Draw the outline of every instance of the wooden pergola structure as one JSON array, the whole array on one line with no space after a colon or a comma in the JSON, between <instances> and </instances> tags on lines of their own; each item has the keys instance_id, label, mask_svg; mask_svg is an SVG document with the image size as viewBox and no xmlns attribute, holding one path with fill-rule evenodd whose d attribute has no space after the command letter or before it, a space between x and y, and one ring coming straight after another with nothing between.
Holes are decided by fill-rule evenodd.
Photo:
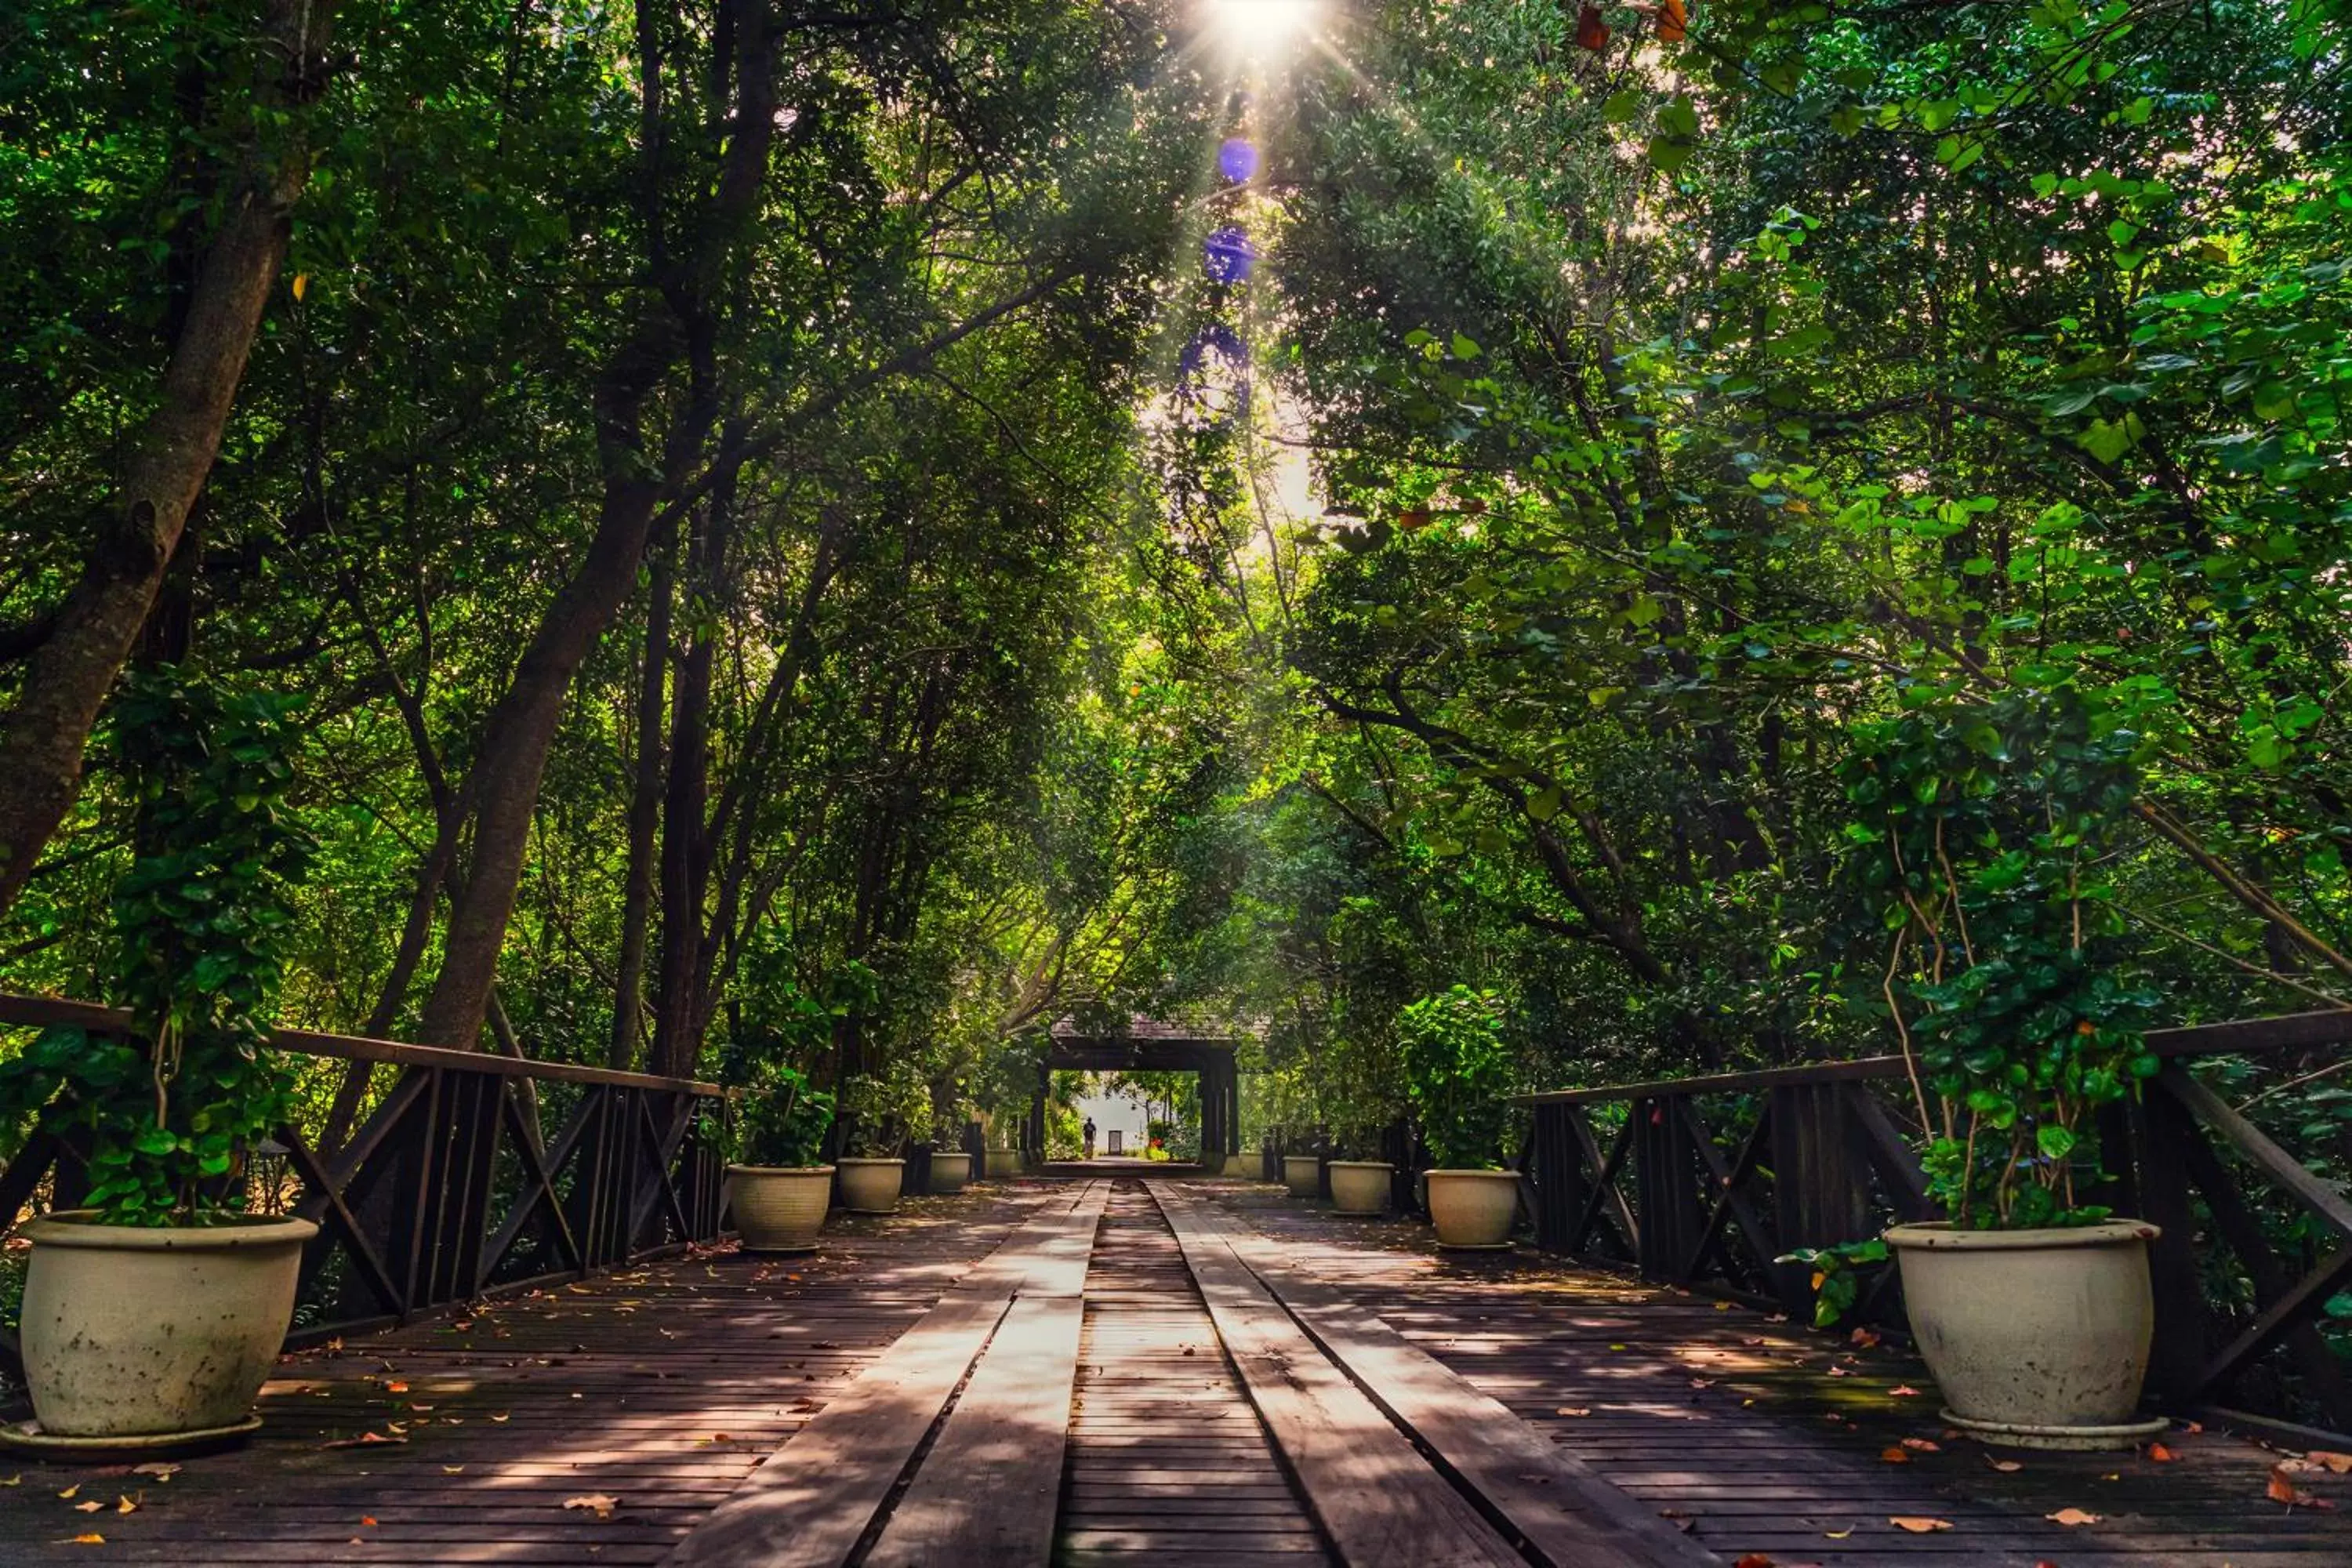
<instances>
[{"instance_id":1,"label":"wooden pergola structure","mask_svg":"<svg viewBox=\"0 0 2352 1568\"><path fill-rule=\"evenodd\" d=\"M1202 1158L1221 1164L1223 1157L1240 1152L1239 1091L1234 1037L1211 1035L1192 1026L1138 1016L1113 1032L1088 1030L1066 1018L1053 1026L1029 1113L1021 1131L1024 1155L1043 1159L1045 1149L1045 1106L1053 1071L1065 1070L1097 1072L1147 1071L1192 1072L1198 1076L1202 1113Z\"/></svg>"}]
</instances>

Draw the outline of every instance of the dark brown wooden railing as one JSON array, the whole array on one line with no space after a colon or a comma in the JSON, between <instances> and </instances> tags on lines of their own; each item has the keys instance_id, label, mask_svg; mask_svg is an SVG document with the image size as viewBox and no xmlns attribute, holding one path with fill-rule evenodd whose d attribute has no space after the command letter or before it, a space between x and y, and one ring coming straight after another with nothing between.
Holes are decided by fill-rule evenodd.
<instances>
[{"instance_id":1,"label":"dark brown wooden railing","mask_svg":"<svg viewBox=\"0 0 2352 1568\"><path fill-rule=\"evenodd\" d=\"M1906 1119L1916 1120L1904 1058L1885 1058L1535 1095L1528 1168L1538 1246L1669 1285L1713 1289L1781 1309L1801 1322L1813 1314L1809 1270L1773 1260L1792 1249L1864 1239L1894 1220L1931 1217ZM2186 1068L2189 1058L2310 1050L2352 1043L2352 1012L2332 1011L2153 1032L2150 1046L2167 1063L2137 1102L2115 1108L2101 1128L2113 1182L2096 1200L2162 1227L2150 1256L2158 1313L2150 1394L2167 1408L2352 1427L2352 1365L2322 1331L2330 1302L2352 1285L2352 1202ZM1883 1268L1867 1283L1856 1317L1898 1326L1903 1319L1895 1270Z\"/></svg>"},{"instance_id":2,"label":"dark brown wooden railing","mask_svg":"<svg viewBox=\"0 0 2352 1568\"><path fill-rule=\"evenodd\" d=\"M589 1276L721 1236L725 1091L708 1083L350 1037L283 1030L276 1044L295 1056L389 1067L392 1081L349 1139L330 1151L314 1146L315 1129L284 1124L246 1173L248 1204L256 1212L299 1215L321 1227L304 1255L292 1343L402 1323L483 1298ZM79 1152L68 1142L36 1132L0 1173L0 1226L12 1226L26 1213L71 1207L88 1186ZM124 1032L128 1016L93 1005L0 994L0 1027L77 1026L105 1035ZM0 1340L0 1363L15 1374L15 1342Z\"/></svg>"}]
</instances>

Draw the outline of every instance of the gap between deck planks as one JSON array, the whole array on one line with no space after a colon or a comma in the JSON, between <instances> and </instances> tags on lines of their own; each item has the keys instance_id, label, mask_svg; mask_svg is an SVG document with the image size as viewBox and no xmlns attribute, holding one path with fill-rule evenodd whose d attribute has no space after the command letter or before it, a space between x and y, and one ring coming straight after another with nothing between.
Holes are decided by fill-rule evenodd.
<instances>
[{"instance_id":1,"label":"gap between deck planks","mask_svg":"<svg viewBox=\"0 0 2352 1568\"><path fill-rule=\"evenodd\" d=\"M1539 1561L1558 1568L1588 1568L1622 1563L1630 1568L1699 1568L1720 1560L1677 1532L1625 1491L1605 1481L1501 1404L1418 1348L1346 1295L1285 1268L1279 1247L1221 1211L1195 1205L1173 1191L1152 1183L1155 1195L1182 1240L1190 1233L1203 1249L1220 1242L1322 1354L1342 1371L1363 1396Z\"/></svg>"},{"instance_id":2,"label":"gap between deck planks","mask_svg":"<svg viewBox=\"0 0 2352 1568\"><path fill-rule=\"evenodd\" d=\"M918 1471L892 1519L866 1561L877 1565L917 1563L904 1552L923 1542L955 1541L955 1560L972 1568L1043 1563L1049 1550L1077 1345L1072 1310L1079 1298L1109 1184L1091 1181L1076 1190L1071 1205L1034 1217L964 1278L908 1333L764 1463L667 1559L668 1568L838 1568L854 1557L929 1439L943 1478L955 1478L958 1465L984 1461L995 1487L987 1491L926 1483ZM1055 1412L1051 1419L1022 1424L1033 1441L1026 1451L1000 1450L991 1431L1015 1400ZM1047 1355L1062 1355L1058 1405L1051 1388L1023 1387ZM1041 1491L1047 1506L1023 1513L1008 1501ZM988 1363L1000 1345L1007 1360L1002 1372ZM1059 1324L1070 1323L1063 1355Z\"/></svg>"},{"instance_id":3,"label":"gap between deck planks","mask_svg":"<svg viewBox=\"0 0 2352 1568\"><path fill-rule=\"evenodd\" d=\"M1313 1299L1294 1281L1288 1309L1281 1294L1244 1253L1258 1252L1222 1219L1160 1183L1147 1184L1173 1230L1246 1387L1324 1527L1352 1568L1517 1568L1532 1557L1558 1568L1685 1568L1718 1560L1639 1510L1500 1405L1336 1296Z\"/></svg>"}]
</instances>

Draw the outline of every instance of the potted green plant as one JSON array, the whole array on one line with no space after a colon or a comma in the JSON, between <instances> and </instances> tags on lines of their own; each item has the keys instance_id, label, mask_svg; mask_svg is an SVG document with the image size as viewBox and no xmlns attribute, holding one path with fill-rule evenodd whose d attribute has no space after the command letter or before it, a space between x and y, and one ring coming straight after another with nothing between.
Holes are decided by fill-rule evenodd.
<instances>
[{"instance_id":1,"label":"potted green plant","mask_svg":"<svg viewBox=\"0 0 2352 1568\"><path fill-rule=\"evenodd\" d=\"M1425 1173L1427 1203L1441 1247L1465 1249L1507 1248L1518 1205L1517 1173L1500 1168L1511 1076L1499 998L1458 984L1446 992L1410 1003L1399 1016L1398 1034L1407 1091L1436 1166Z\"/></svg>"},{"instance_id":2,"label":"potted green plant","mask_svg":"<svg viewBox=\"0 0 2352 1568\"><path fill-rule=\"evenodd\" d=\"M2122 950L2123 923L2105 877L2136 796L2137 738L2069 692L2015 692L1990 703L1923 702L1899 719L1861 727L1843 775L1858 820L1847 829L1862 888L1895 946L1895 972L1912 957L1907 999L1888 987L1924 1128L1928 1193L1948 1217L1889 1229L1915 1337L1948 1404L1947 1421L1988 1441L2060 1448L2127 1445L2162 1428L2136 1415L2155 1320L2146 1250L2157 1229L2100 1204L2099 1114L2160 1068L2144 1039L2160 996Z\"/></svg>"},{"instance_id":3,"label":"potted green plant","mask_svg":"<svg viewBox=\"0 0 2352 1568\"><path fill-rule=\"evenodd\" d=\"M961 1146L965 1131L976 1117L976 1106L969 1098L953 1097L945 1110L935 1116L933 1126L933 1149L929 1161L929 1191L935 1194L952 1194L961 1192L971 1179L971 1155Z\"/></svg>"},{"instance_id":4,"label":"potted green plant","mask_svg":"<svg viewBox=\"0 0 2352 1568\"><path fill-rule=\"evenodd\" d=\"M1370 1157L1382 1151L1381 1129L1351 1123L1340 1129L1334 1141L1343 1158L1332 1158L1328 1164L1334 1213L1345 1215L1378 1215L1386 1212L1391 1199L1394 1170L1392 1163Z\"/></svg>"},{"instance_id":5,"label":"potted green plant","mask_svg":"<svg viewBox=\"0 0 2352 1568\"><path fill-rule=\"evenodd\" d=\"M906 1148L911 1129L929 1124L929 1095L922 1082L902 1062L880 1074L853 1075L843 1083L838 1105L845 1124L846 1146L855 1151L837 1159L842 1206L853 1213L879 1215L896 1212L903 1189Z\"/></svg>"},{"instance_id":6,"label":"potted green plant","mask_svg":"<svg viewBox=\"0 0 2352 1568\"><path fill-rule=\"evenodd\" d=\"M248 1214L245 1181L248 1152L286 1119L291 1078L270 1042L269 1023L292 920L290 889L303 868L309 841L283 809L296 736L291 701L172 670L134 676L114 710L115 745L137 799L134 862L114 889L115 984L132 1017L129 1038L52 1028L0 1070L0 1128L35 1122L85 1153L89 1184L79 1208L31 1220L19 1232L32 1245L22 1307L21 1349L37 1424L13 1432L36 1446L162 1447L252 1429L252 1403L280 1347L294 1305L302 1247L318 1231L306 1220Z\"/></svg>"},{"instance_id":7,"label":"potted green plant","mask_svg":"<svg viewBox=\"0 0 2352 1568\"><path fill-rule=\"evenodd\" d=\"M773 1061L758 1064L751 1070L738 1106L737 1142L740 1162L728 1164L731 1213L746 1251L793 1253L814 1250L829 1207L835 1166L821 1163L823 1144L833 1121L833 1097L814 1089L804 1074L789 1066Z\"/></svg>"}]
</instances>

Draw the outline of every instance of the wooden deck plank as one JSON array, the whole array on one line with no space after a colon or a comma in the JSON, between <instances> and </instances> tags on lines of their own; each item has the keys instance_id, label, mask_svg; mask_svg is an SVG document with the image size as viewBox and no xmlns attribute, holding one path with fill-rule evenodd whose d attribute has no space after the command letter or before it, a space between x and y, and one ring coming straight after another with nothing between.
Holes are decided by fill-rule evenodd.
<instances>
[{"instance_id":1,"label":"wooden deck plank","mask_svg":"<svg viewBox=\"0 0 2352 1568\"><path fill-rule=\"evenodd\" d=\"M1279 1250L1228 1215L1194 1211L1202 1226L1214 1228L1314 1341L1391 1418L1505 1521L1520 1542L1554 1568L1614 1561L1644 1568L1693 1568L1716 1562L1713 1554L1696 1546L1486 1394L1340 1293L1283 1266ZM1176 1191L1160 1191L1162 1205L1191 1204Z\"/></svg>"},{"instance_id":2,"label":"wooden deck plank","mask_svg":"<svg viewBox=\"0 0 2352 1568\"><path fill-rule=\"evenodd\" d=\"M2334 1510L2284 1509L2263 1496L2274 1452L2218 1432L2177 1428L2164 1439L2174 1458L2156 1463L2144 1453L2068 1455L1988 1450L1942 1428L1934 1386L1916 1362L1890 1348L1844 1344L1764 1315L1583 1269L1542 1256L1438 1255L1423 1227L1401 1221L1349 1221L1262 1189L1190 1183L1184 1192L1262 1236L1287 1271L1355 1303L1570 1452L1729 1562L1746 1553L1853 1568L1913 1559L1950 1565L2163 1563L2168 1568L2319 1568L2352 1562L2352 1479L2321 1472L2294 1478ZM1951 1529L1914 1536L1890 1524L1894 1516L1945 1520ZM2100 1515L2099 1522L2069 1530L2043 1517L2070 1506ZM1934 1449L1900 1449L1906 1437Z\"/></svg>"},{"instance_id":3,"label":"wooden deck plank","mask_svg":"<svg viewBox=\"0 0 2352 1568\"><path fill-rule=\"evenodd\" d=\"M910 1470L909 1465L1013 1307L1015 1293L1033 1285L1049 1297L1080 1290L1108 1184L1089 1182L1047 1206L959 1280L922 1321L900 1338L846 1390L780 1447L666 1559L668 1568L839 1568L852 1557Z\"/></svg>"},{"instance_id":4,"label":"wooden deck plank","mask_svg":"<svg viewBox=\"0 0 2352 1568\"><path fill-rule=\"evenodd\" d=\"M1524 1559L1414 1449L1391 1423L1318 1350L1217 1233L1204 1226L1190 1205L1171 1205L1163 1209L1232 1362L1319 1521L1349 1568L1522 1568Z\"/></svg>"},{"instance_id":5,"label":"wooden deck plank","mask_svg":"<svg viewBox=\"0 0 2352 1568\"><path fill-rule=\"evenodd\" d=\"M867 1568L925 1568L951 1562L961 1568L1038 1568L1051 1554L1084 1311L1079 1296L1023 1294L1003 1320L905 1496L895 1506L879 1540L865 1560Z\"/></svg>"}]
</instances>

